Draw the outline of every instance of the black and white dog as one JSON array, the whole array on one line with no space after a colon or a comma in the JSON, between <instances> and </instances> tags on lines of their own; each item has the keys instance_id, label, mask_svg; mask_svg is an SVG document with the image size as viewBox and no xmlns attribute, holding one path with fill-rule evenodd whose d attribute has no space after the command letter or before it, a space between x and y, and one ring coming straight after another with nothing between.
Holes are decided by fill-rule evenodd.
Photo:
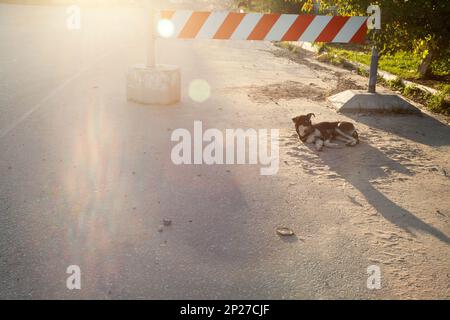
<instances>
[{"instance_id":1,"label":"black and white dog","mask_svg":"<svg viewBox=\"0 0 450 320\"><path fill-rule=\"evenodd\" d=\"M301 141L305 143L314 143L316 147L317 151L321 151L323 147L339 148L339 144L330 142L334 139L345 142L347 146L354 146L359 143L359 137L354 125L349 122L323 122L312 125L311 117L315 116L312 112L311 114L298 116L292 119L295 125L296 131Z\"/></svg>"}]
</instances>

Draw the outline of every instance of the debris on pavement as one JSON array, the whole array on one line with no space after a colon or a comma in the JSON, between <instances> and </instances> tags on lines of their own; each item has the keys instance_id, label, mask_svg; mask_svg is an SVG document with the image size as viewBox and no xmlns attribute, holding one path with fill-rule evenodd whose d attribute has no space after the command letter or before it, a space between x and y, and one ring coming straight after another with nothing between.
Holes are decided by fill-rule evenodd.
<instances>
[{"instance_id":1,"label":"debris on pavement","mask_svg":"<svg viewBox=\"0 0 450 320\"><path fill-rule=\"evenodd\" d=\"M446 215L439 210L436 210L436 213L442 216L446 217Z\"/></svg>"},{"instance_id":2,"label":"debris on pavement","mask_svg":"<svg viewBox=\"0 0 450 320\"><path fill-rule=\"evenodd\" d=\"M276 230L277 234L280 236L286 237L290 236L294 236L295 234L293 230L289 228L285 227L278 227Z\"/></svg>"},{"instance_id":3,"label":"debris on pavement","mask_svg":"<svg viewBox=\"0 0 450 320\"><path fill-rule=\"evenodd\" d=\"M172 225L172 221L168 219L163 219L163 225L167 227L167 226L171 226Z\"/></svg>"}]
</instances>

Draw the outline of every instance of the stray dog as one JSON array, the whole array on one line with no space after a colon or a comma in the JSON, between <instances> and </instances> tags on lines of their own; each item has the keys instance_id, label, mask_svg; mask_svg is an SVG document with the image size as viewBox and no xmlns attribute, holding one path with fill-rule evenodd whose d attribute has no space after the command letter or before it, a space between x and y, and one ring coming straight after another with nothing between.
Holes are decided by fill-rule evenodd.
<instances>
[{"instance_id":1,"label":"stray dog","mask_svg":"<svg viewBox=\"0 0 450 320\"><path fill-rule=\"evenodd\" d=\"M305 143L314 143L316 147L317 151L321 151L323 147L337 148L341 147L338 144L330 142L334 139L339 140L346 143L347 146L354 146L359 143L359 137L354 125L349 122L323 122L312 125L311 118L316 116L312 113L311 114L298 116L292 119L295 125L296 131L301 141Z\"/></svg>"}]
</instances>

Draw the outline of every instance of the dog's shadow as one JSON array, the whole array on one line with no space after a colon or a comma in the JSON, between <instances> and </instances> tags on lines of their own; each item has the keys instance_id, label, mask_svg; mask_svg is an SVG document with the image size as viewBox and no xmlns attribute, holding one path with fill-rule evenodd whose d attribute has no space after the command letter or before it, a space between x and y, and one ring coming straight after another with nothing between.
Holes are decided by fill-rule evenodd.
<instances>
[{"instance_id":1,"label":"dog's shadow","mask_svg":"<svg viewBox=\"0 0 450 320\"><path fill-rule=\"evenodd\" d=\"M313 145L306 145L301 142L296 134L292 134L284 145L289 148L287 153L295 163L301 165L305 173L316 176L320 175L332 179L344 179L362 193L370 205L374 207L385 219L401 228L414 236L414 230L427 233L450 245L450 240L448 236L439 230L425 222L404 208L395 203L372 185L381 180L399 176L412 177L415 173L399 161L389 158L386 154L365 141L354 147L345 147L338 149L325 148L322 152L317 152ZM409 155L403 155L406 159Z\"/></svg>"}]
</instances>

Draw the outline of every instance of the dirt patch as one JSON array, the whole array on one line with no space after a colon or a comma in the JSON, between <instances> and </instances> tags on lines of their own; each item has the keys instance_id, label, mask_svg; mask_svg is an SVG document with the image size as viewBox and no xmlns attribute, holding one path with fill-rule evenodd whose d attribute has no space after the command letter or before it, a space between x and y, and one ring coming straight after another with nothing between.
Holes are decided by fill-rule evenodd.
<instances>
[{"instance_id":1,"label":"dirt patch","mask_svg":"<svg viewBox=\"0 0 450 320\"><path fill-rule=\"evenodd\" d=\"M306 98L315 101L323 101L328 97L346 90L365 90L366 86L359 85L357 82L349 78L349 74L334 71L329 68L314 61L315 54L305 50L299 49L294 52L284 49L268 51L276 57L284 58L299 64L305 65L318 72L324 72L329 76L328 81L336 82L334 89L326 89L311 85L307 86L299 82L291 81L260 87L256 90L252 90L249 95L252 100L258 102L265 102L268 100L262 98L268 95L274 98L269 100L277 101L281 99L285 99ZM252 97L257 94L259 97Z\"/></svg>"},{"instance_id":2,"label":"dirt patch","mask_svg":"<svg viewBox=\"0 0 450 320\"><path fill-rule=\"evenodd\" d=\"M262 103L273 102L277 103L281 100L291 100L301 98L308 99L314 101L324 101L327 97L346 90L362 90L365 88L352 80L341 76L338 76L336 87L330 91L319 87L313 84L306 85L300 82L294 81L286 81L278 83L275 83L263 86L250 86L239 88L246 90L251 101L258 103ZM237 88L233 88L234 91Z\"/></svg>"},{"instance_id":3,"label":"dirt patch","mask_svg":"<svg viewBox=\"0 0 450 320\"><path fill-rule=\"evenodd\" d=\"M338 78L336 88L328 92L328 96L329 96L342 92L346 90L362 90L366 89L365 87L358 84L356 82L341 75L337 75Z\"/></svg>"},{"instance_id":4,"label":"dirt patch","mask_svg":"<svg viewBox=\"0 0 450 320\"><path fill-rule=\"evenodd\" d=\"M290 100L299 98L303 98L310 99L315 101L319 101L324 99L325 91L318 88L312 85L306 85L299 82L293 81L286 81L279 83L271 84L264 86L260 86L248 87L248 97L253 101L259 103L263 103L271 101L276 102L283 100Z\"/></svg>"},{"instance_id":5,"label":"dirt patch","mask_svg":"<svg viewBox=\"0 0 450 320\"><path fill-rule=\"evenodd\" d=\"M291 100L300 98L309 99L315 101L320 101L325 99L326 95L326 91L314 85L315 84L306 85L296 81L289 81L291 80L282 82L270 84L262 86L257 86L253 85L251 86L227 88L226 91L236 92L237 91L243 91L247 92L247 95L252 102L259 103L264 103L273 102L277 104L281 100Z\"/></svg>"}]
</instances>

